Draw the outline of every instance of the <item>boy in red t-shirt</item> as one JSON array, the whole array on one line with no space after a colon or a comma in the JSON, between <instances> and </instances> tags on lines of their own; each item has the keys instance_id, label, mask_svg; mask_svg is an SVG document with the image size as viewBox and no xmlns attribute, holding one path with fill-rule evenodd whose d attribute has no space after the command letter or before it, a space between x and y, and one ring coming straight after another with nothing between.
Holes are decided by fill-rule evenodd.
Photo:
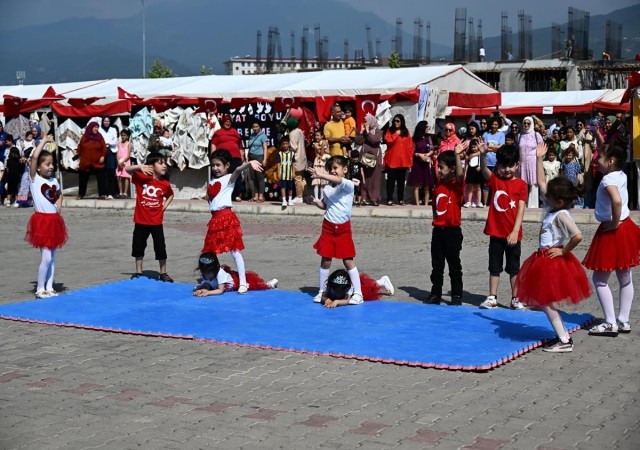
<instances>
[{"instance_id":1,"label":"boy in red t-shirt","mask_svg":"<svg viewBox=\"0 0 640 450\"><path fill-rule=\"evenodd\" d=\"M503 145L496 153L496 161L495 174L488 169L486 159L487 146L483 142L480 146L481 158L481 170L489 188L492 196L489 203L489 211L484 233L490 236L489 253L489 267L490 277L489 296L481 303L480 308L489 309L498 307L497 297L500 275L503 270L503 261L506 255L506 263L504 270L510 277L512 297L510 305L511 309L524 310L525 308L517 299L515 289L515 280L520 267L522 227L525 205L528 198L528 187L525 181L516 176L519 166L519 149L513 145Z\"/></svg>"},{"instance_id":2,"label":"boy in red t-shirt","mask_svg":"<svg viewBox=\"0 0 640 450\"><path fill-rule=\"evenodd\" d=\"M165 157L157 152L152 152L147 157L145 165L134 165L126 167L125 170L132 175L132 181L136 189L136 202L133 219L135 224L134 228L132 248L132 255L135 259L136 270L131 279L142 276L143 260L148 237L152 235L155 255L160 267L160 281L173 282L173 280L167 273L166 263L167 257L163 228L163 218L165 210L173 200L174 194L167 176L167 166Z\"/></svg>"},{"instance_id":3,"label":"boy in red t-shirt","mask_svg":"<svg viewBox=\"0 0 640 450\"><path fill-rule=\"evenodd\" d=\"M440 304L444 279L445 260L448 265L451 284L451 305L462 305L463 283L460 255L463 239L461 227L461 206L463 202L463 190L464 170L459 156L468 149L469 141L456 145L455 151L444 151L437 157L439 178L434 189L432 205L433 209L431 252L432 269L431 276L432 288L426 303L433 304Z\"/></svg>"}]
</instances>

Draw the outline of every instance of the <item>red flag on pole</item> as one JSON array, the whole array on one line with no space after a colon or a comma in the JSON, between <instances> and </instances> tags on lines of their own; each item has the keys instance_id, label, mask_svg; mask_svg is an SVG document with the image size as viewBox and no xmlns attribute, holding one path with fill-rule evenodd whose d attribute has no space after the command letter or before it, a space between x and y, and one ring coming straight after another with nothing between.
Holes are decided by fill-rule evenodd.
<instances>
[{"instance_id":1,"label":"red flag on pole","mask_svg":"<svg viewBox=\"0 0 640 450\"><path fill-rule=\"evenodd\" d=\"M275 112L284 112L288 109L296 108L299 107L300 102L298 98L292 97L275 97Z\"/></svg>"},{"instance_id":2,"label":"red flag on pole","mask_svg":"<svg viewBox=\"0 0 640 450\"><path fill-rule=\"evenodd\" d=\"M16 117L20 115L21 105L28 99L13 96L9 95L3 95L4 103L4 115L7 117Z\"/></svg>"},{"instance_id":3,"label":"red flag on pole","mask_svg":"<svg viewBox=\"0 0 640 450\"><path fill-rule=\"evenodd\" d=\"M331 117L331 108L336 102L334 96L328 96L324 97L315 97L316 109L317 116L319 122L323 123L329 121Z\"/></svg>"},{"instance_id":4,"label":"red flag on pole","mask_svg":"<svg viewBox=\"0 0 640 450\"><path fill-rule=\"evenodd\" d=\"M356 96L356 122L358 127L361 126L365 119L366 115L371 115L375 116L380 96L379 94L372 94L368 95Z\"/></svg>"},{"instance_id":5,"label":"red flag on pole","mask_svg":"<svg viewBox=\"0 0 640 450\"><path fill-rule=\"evenodd\" d=\"M141 97L138 96L134 94L132 94L119 87L117 87L118 97L119 99L134 100L141 100Z\"/></svg>"},{"instance_id":6,"label":"red flag on pole","mask_svg":"<svg viewBox=\"0 0 640 450\"><path fill-rule=\"evenodd\" d=\"M43 95L42 99L53 100L57 100L64 99L65 97L59 94L57 94L52 86L49 86Z\"/></svg>"}]
</instances>

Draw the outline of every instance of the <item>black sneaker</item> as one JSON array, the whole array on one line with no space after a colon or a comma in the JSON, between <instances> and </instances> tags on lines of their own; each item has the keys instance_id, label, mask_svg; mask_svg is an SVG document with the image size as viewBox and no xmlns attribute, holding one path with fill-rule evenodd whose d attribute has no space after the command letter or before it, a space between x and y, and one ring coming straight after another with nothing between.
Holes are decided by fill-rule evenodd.
<instances>
[{"instance_id":1,"label":"black sneaker","mask_svg":"<svg viewBox=\"0 0 640 450\"><path fill-rule=\"evenodd\" d=\"M130 279L137 279L141 277L142 277L142 273L135 273L131 275Z\"/></svg>"},{"instance_id":2,"label":"black sneaker","mask_svg":"<svg viewBox=\"0 0 640 450\"><path fill-rule=\"evenodd\" d=\"M461 296L455 295L454 294L451 298L451 305L458 306L462 305L462 301Z\"/></svg>"},{"instance_id":3,"label":"black sneaker","mask_svg":"<svg viewBox=\"0 0 640 450\"><path fill-rule=\"evenodd\" d=\"M159 279L160 281L165 282L173 283L175 281L166 273L162 273L161 275L160 273Z\"/></svg>"},{"instance_id":4,"label":"black sneaker","mask_svg":"<svg viewBox=\"0 0 640 450\"><path fill-rule=\"evenodd\" d=\"M442 300L441 296L432 294L427 298L426 303L429 304L437 305L441 304Z\"/></svg>"},{"instance_id":5,"label":"black sneaker","mask_svg":"<svg viewBox=\"0 0 640 450\"><path fill-rule=\"evenodd\" d=\"M543 346L543 351L548 352L556 353L571 352L573 349L573 342L572 338L569 338L569 341L566 343L561 342L560 339L556 338Z\"/></svg>"}]
</instances>

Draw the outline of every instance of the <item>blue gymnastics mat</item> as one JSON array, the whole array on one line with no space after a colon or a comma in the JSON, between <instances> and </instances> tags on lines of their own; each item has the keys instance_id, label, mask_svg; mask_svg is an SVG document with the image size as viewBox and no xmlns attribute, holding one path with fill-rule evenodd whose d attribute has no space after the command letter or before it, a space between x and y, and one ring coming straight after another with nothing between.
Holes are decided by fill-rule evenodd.
<instances>
[{"instance_id":1,"label":"blue gymnastics mat","mask_svg":"<svg viewBox=\"0 0 640 450\"><path fill-rule=\"evenodd\" d=\"M359 306L350 306L328 309L313 303L310 294L280 290L248 292L245 296L233 292L218 296L198 298L192 296L192 285L184 283L165 283L143 278L84 288L47 299L0 305L0 318L5 319L134 334L202 340L226 344L434 368L474 371L491 369L507 362L541 345L543 341L555 336L544 314L536 311L486 310L464 306L457 307L384 301L371 301ZM590 314L563 314L567 328L572 332L594 320Z\"/></svg>"}]
</instances>

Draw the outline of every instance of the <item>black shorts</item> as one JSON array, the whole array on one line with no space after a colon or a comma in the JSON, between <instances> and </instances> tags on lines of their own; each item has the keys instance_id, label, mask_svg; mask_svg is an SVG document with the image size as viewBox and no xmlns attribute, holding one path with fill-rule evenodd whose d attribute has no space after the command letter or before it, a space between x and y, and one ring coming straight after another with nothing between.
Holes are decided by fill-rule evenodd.
<instances>
[{"instance_id":1,"label":"black shorts","mask_svg":"<svg viewBox=\"0 0 640 450\"><path fill-rule=\"evenodd\" d=\"M491 276L499 276L503 269L503 256L506 256L506 264L503 270L508 274L514 277L518 273L520 268L521 246L521 241L512 246L508 244L506 239L490 236L489 253L489 271Z\"/></svg>"},{"instance_id":2,"label":"black shorts","mask_svg":"<svg viewBox=\"0 0 640 450\"><path fill-rule=\"evenodd\" d=\"M167 257L165 241L163 229L163 225L145 225L136 223L134 227L132 246L132 252L131 256L135 258L140 258L144 257L147 241L150 234L152 236L156 261L157 260L166 260Z\"/></svg>"}]
</instances>

